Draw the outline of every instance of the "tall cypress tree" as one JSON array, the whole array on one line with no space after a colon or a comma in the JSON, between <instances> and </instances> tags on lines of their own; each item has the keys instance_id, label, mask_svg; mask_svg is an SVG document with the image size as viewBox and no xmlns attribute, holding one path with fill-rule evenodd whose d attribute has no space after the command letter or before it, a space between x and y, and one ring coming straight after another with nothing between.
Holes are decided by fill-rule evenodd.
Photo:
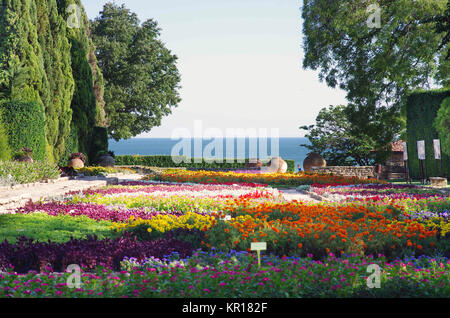
<instances>
[{"instance_id":1,"label":"tall cypress tree","mask_svg":"<svg viewBox=\"0 0 450 318\"><path fill-rule=\"evenodd\" d=\"M65 142L69 135L72 113L70 105L74 89L74 84L71 67L70 46L67 37L67 26L65 22L58 13L56 0L48 0L46 1L36 1L37 7L38 29L38 37L42 50L42 54L43 62L46 73L47 88L45 96L41 96L45 106L46 122L46 137L48 148L47 155L53 157L57 162L65 149Z\"/></svg>"},{"instance_id":2,"label":"tall cypress tree","mask_svg":"<svg viewBox=\"0 0 450 318\"><path fill-rule=\"evenodd\" d=\"M89 21L80 0L58 0L58 9L60 14L67 21L75 12L68 12L68 8L72 5L78 6L79 10L79 17L78 26L68 29L68 37L72 47L71 50L73 75L75 82L75 90L71 105L73 113L72 118L72 129L76 131L78 138L79 151L87 154L90 159L96 154L96 149L91 149L91 145L93 140L93 130L95 126L105 126L105 116L103 108L103 79L102 74L97 65L97 61L94 54L94 47L90 38Z\"/></svg>"},{"instance_id":3,"label":"tall cypress tree","mask_svg":"<svg viewBox=\"0 0 450 318\"><path fill-rule=\"evenodd\" d=\"M89 37L88 19L79 0L0 0L0 109L2 101L34 101L45 111L46 156L48 160L64 163L68 151L81 151L89 154L95 151L88 146L92 143L92 134L95 126L105 126L105 115L103 109L103 78L95 57L92 42ZM67 10L70 4L76 4L81 12L81 21L79 28L70 28L68 21L69 15Z\"/></svg>"}]
</instances>

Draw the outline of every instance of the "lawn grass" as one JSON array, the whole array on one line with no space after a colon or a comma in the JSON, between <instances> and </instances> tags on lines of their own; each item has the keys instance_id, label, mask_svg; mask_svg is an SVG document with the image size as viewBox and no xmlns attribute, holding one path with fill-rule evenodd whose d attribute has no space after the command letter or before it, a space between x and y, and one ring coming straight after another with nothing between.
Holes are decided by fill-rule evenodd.
<instances>
[{"instance_id":1,"label":"lawn grass","mask_svg":"<svg viewBox=\"0 0 450 318\"><path fill-rule=\"evenodd\" d=\"M108 221L96 221L84 216L74 217L69 215L61 216L50 216L45 213L33 213L28 215L16 214L10 214L0 215L0 242L6 240L11 243L17 242L17 239L22 236L42 242L50 241L61 243L69 241L71 237L78 239L86 238L89 235L95 235L101 239L113 237L113 233L110 227L112 223Z\"/></svg>"}]
</instances>

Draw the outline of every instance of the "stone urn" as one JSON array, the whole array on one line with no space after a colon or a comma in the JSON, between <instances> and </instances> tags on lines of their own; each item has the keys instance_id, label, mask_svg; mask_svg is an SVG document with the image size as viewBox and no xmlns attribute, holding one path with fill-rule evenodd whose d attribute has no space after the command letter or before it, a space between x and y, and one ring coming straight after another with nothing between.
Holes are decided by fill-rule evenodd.
<instances>
[{"instance_id":1,"label":"stone urn","mask_svg":"<svg viewBox=\"0 0 450 318\"><path fill-rule=\"evenodd\" d=\"M304 171L309 172L313 172L312 167L326 167L327 165L325 159L318 154L316 153L310 153L304 161L303 164Z\"/></svg>"},{"instance_id":2,"label":"stone urn","mask_svg":"<svg viewBox=\"0 0 450 318\"><path fill-rule=\"evenodd\" d=\"M263 165L262 161L258 159L251 159L250 162L246 163L246 168L261 168Z\"/></svg>"},{"instance_id":3,"label":"stone urn","mask_svg":"<svg viewBox=\"0 0 450 318\"><path fill-rule=\"evenodd\" d=\"M30 155L26 155L22 156L17 156L14 160L17 162L25 162L32 163L34 162Z\"/></svg>"},{"instance_id":4,"label":"stone urn","mask_svg":"<svg viewBox=\"0 0 450 318\"><path fill-rule=\"evenodd\" d=\"M103 155L98 158L98 165L104 167L114 167L115 165L115 161L114 157L113 157L109 155Z\"/></svg>"},{"instance_id":5,"label":"stone urn","mask_svg":"<svg viewBox=\"0 0 450 318\"><path fill-rule=\"evenodd\" d=\"M77 158L75 158L68 161L68 167L70 168L79 169L84 167L84 163L81 159Z\"/></svg>"},{"instance_id":6,"label":"stone urn","mask_svg":"<svg viewBox=\"0 0 450 318\"><path fill-rule=\"evenodd\" d=\"M264 173L286 173L288 168L288 166L286 162L280 157L275 157L277 158L272 158L270 162L268 167L263 167L261 171Z\"/></svg>"}]
</instances>

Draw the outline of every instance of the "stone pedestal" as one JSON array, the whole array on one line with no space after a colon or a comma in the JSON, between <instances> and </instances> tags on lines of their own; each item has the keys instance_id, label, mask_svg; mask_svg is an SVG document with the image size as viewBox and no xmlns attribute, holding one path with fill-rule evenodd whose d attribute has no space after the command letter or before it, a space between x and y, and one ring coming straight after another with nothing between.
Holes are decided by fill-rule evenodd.
<instances>
[{"instance_id":1,"label":"stone pedestal","mask_svg":"<svg viewBox=\"0 0 450 318\"><path fill-rule=\"evenodd\" d=\"M434 187L444 188L448 186L446 178L436 177L430 177L431 186Z\"/></svg>"}]
</instances>

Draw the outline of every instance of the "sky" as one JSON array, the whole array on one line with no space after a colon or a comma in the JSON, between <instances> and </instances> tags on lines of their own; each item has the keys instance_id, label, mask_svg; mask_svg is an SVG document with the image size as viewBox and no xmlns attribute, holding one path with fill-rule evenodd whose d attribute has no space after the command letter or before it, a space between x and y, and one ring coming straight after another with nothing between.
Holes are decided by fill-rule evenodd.
<instances>
[{"instance_id":1,"label":"sky","mask_svg":"<svg viewBox=\"0 0 450 318\"><path fill-rule=\"evenodd\" d=\"M182 101L169 116L163 118L161 126L139 136L145 138L170 138L174 132L183 129L193 132L199 120L203 130L210 128L225 132L231 129L267 129L270 138L272 130L278 131L280 137L303 137L305 133L299 126L314 124L319 110L330 105L346 104L345 91L333 89L318 80L318 72L302 68L303 55L302 40L301 0L114 0L115 4L123 4L137 15L142 22L148 19L156 20L161 28L161 39L165 44L178 58L178 66L182 79L180 93ZM93 19L98 16L104 4L111 0L82 0L89 18Z\"/></svg>"}]
</instances>

